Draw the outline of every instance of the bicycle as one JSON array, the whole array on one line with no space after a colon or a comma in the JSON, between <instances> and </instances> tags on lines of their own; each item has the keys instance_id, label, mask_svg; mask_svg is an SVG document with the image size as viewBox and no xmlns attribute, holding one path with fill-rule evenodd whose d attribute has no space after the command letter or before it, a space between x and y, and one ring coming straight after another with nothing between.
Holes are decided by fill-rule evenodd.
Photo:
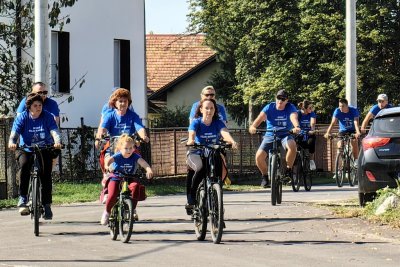
<instances>
[{"instance_id":1,"label":"bicycle","mask_svg":"<svg viewBox=\"0 0 400 267\"><path fill-rule=\"evenodd\" d=\"M31 168L29 184L28 189L28 203L29 213L34 221L34 232L35 236L39 236L39 221L40 217L44 214L44 208L42 204L42 186L40 176L42 175L44 163L42 155L42 151L47 150L53 150L55 149L53 145L49 145L41 146L36 145L28 146L25 145L16 149L24 151L27 148L33 150L33 163Z\"/></svg>"},{"instance_id":2,"label":"bicycle","mask_svg":"<svg viewBox=\"0 0 400 267\"><path fill-rule=\"evenodd\" d=\"M201 156L204 160L205 163L203 168L204 174L200 183L196 191L196 203L193 210L192 219L194 223L196 236L197 240L202 241L205 239L207 228L207 221L209 216L210 218L212 240L214 244L219 244L222 238L223 230L225 226L224 219L223 194L222 187L222 180L219 174L216 173L216 161L219 154L224 152L225 148L231 148L231 144L221 143L222 144L217 144L199 145L201 144L187 145L194 148L198 148L202 150Z\"/></svg>"},{"instance_id":3,"label":"bicycle","mask_svg":"<svg viewBox=\"0 0 400 267\"><path fill-rule=\"evenodd\" d=\"M284 181L285 172L286 168L284 162L285 157L284 156L286 152L282 146L280 140L278 143L278 133L291 133L291 131L283 130L279 130L275 128L271 130L261 131L257 131L258 134L263 134L266 132L273 132L273 148L269 151L268 162L268 168L269 176L271 180L271 203L274 207L277 204L281 204L282 200L282 188ZM293 180L292 176L290 179Z\"/></svg>"},{"instance_id":4,"label":"bicycle","mask_svg":"<svg viewBox=\"0 0 400 267\"><path fill-rule=\"evenodd\" d=\"M120 183L120 192L116 203L113 207L111 211L108 225L110 229L110 233L112 240L116 240L119 234L121 237L121 241L124 243L128 243L132 235L133 225L135 221L134 212L133 201L130 189L128 187L129 183L133 181L140 182L141 175L135 174L131 175L125 174L119 174L119 177L123 179Z\"/></svg>"},{"instance_id":5,"label":"bicycle","mask_svg":"<svg viewBox=\"0 0 400 267\"><path fill-rule=\"evenodd\" d=\"M301 145L301 142L308 139L309 132L302 130L299 134L295 136L297 147L297 152L296 157L293 168L292 183L292 188L294 192L298 192L300 188L302 181L304 187L306 191L310 191L312 186L312 172L310 169L310 155L309 150Z\"/></svg>"},{"instance_id":6,"label":"bicycle","mask_svg":"<svg viewBox=\"0 0 400 267\"><path fill-rule=\"evenodd\" d=\"M352 153L351 140L356 138L354 134L343 134L345 135L332 134L329 138L337 138L342 140L342 146L336 156L335 165L335 177L338 187L342 187L344 178L346 176L348 180L350 186L353 187L356 182L356 178L357 168L355 165L355 161Z\"/></svg>"}]
</instances>

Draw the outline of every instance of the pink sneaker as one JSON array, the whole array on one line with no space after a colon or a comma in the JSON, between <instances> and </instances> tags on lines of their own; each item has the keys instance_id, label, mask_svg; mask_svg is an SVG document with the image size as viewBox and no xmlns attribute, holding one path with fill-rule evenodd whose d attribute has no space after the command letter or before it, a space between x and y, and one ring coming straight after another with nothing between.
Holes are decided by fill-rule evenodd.
<instances>
[{"instance_id":1,"label":"pink sneaker","mask_svg":"<svg viewBox=\"0 0 400 267\"><path fill-rule=\"evenodd\" d=\"M100 224L105 226L108 225L109 220L109 216L110 216L108 212L106 211L104 211L101 218Z\"/></svg>"}]
</instances>

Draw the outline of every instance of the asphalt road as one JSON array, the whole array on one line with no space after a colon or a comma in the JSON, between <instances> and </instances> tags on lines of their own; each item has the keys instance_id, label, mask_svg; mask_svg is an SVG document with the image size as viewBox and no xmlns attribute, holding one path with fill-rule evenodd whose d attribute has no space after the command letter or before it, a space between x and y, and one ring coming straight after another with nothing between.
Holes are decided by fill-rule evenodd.
<instances>
[{"instance_id":1,"label":"asphalt road","mask_svg":"<svg viewBox=\"0 0 400 267\"><path fill-rule=\"evenodd\" d=\"M111 240L108 228L99 224L103 206L98 203L88 203L53 207L54 220L42 222L40 226L41 235L36 238L33 233L33 224L29 217L21 217L15 209L0 211L0 266L166 266L351 266L399 266L400 258L400 231L391 229L386 226L370 224L358 219L349 219L335 218L328 209L315 207L311 202L328 202L356 198L356 189L345 187L341 189L334 186L314 186L311 192L302 191L295 193L287 187L284 192L282 205L271 207L269 190L261 190L256 192L224 193L226 228L220 245L212 244L210 234L204 242L196 241L192 223L184 210L185 196L181 195L157 197L153 197L139 203L138 212L140 221L134 225L134 233L129 244Z\"/></svg>"}]
</instances>

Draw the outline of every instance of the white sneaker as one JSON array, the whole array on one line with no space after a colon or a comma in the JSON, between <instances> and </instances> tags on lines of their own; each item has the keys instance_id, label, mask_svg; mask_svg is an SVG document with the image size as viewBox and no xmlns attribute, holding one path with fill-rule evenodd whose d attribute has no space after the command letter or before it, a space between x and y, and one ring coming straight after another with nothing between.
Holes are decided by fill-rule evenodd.
<instances>
[{"instance_id":1,"label":"white sneaker","mask_svg":"<svg viewBox=\"0 0 400 267\"><path fill-rule=\"evenodd\" d=\"M358 166L358 159L355 159L354 162L354 167L357 168Z\"/></svg>"},{"instance_id":2,"label":"white sneaker","mask_svg":"<svg viewBox=\"0 0 400 267\"><path fill-rule=\"evenodd\" d=\"M108 198L108 194L104 194L102 202L102 204L106 204L106 202Z\"/></svg>"},{"instance_id":3,"label":"white sneaker","mask_svg":"<svg viewBox=\"0 0 400 267\"><path fill-rule=\"evenodd\" d=\"M316 165L314 161L314 160L311 159L310 162L310 170L312 171L316 170Z\"/></svg>"},{"instance_id":4,"label":"white sneaker","mask_svg":"<svg viewBox=\"0 0 400 267\"><path fill-rule=\"evenodd\" d=\"M109 219L110 214L106 211L104 211L102 216L101 219L100 224L105 226L108 225Z\"/></svg>"},{"instance_id":5,"label":"white sneaker","mask_svg":"<svg viewBox=\"0 0 400 267\"><path fill-rule=\"evenodd\" d=\"M336 174L334 174L332 178L332 179L336 180Z\"/></svg>"}]
</instances>

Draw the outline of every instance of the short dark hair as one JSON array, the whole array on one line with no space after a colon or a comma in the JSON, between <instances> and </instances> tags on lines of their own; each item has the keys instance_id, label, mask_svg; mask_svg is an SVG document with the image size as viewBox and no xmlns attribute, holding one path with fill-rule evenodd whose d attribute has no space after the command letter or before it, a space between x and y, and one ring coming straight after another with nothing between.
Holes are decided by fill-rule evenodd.
<instances>
[{"instance_id":1,"label":"short dark hair","mask_svg":"<svg viewBox=\"0 0 400 267\"><path fill-rule=\"evenodd\" d=\"M344 98L340 98L339 100L339 104L340 103L348 105L348 100Z\"/></svg>"},{"instance_id":2,"label":"short dark hair","mask_svg":"<svg viewBox=\"0 0 400 267\"><path fill-rule=\"evenodd\" d=\"M37 85L41 86L42 87L46 87L48 86L44 83L40 81L39 81L37 82L36 82L32 84L32 88Z\"/></svg>"},{"instance_id":3,"label":"short dark hair","mask_svg":"<svg viewBox=\"0 0 400 267\"><path fill-rule=\"evenodd\" d=\"M28 94L26 98L26 102L25 105L27 110L29 110L31 106L34 103L32 102L38 101L43 104L43 100L40 94L35 93L31 93L29 94Z\"/></svg>"}]
</instances>

